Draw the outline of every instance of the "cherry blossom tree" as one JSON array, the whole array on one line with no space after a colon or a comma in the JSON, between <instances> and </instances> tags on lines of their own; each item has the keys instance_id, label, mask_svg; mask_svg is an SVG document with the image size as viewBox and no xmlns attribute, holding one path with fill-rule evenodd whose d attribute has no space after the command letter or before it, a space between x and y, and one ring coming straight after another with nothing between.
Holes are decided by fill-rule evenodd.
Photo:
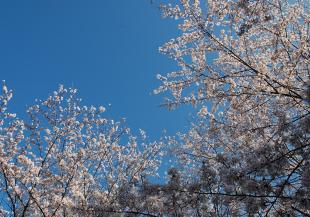
<instances>
[{"instance_id":1,"label":"cherry blossom tree","mask_svg":"<svg viewBox=\"0 0 310 217\"><path fill-rule=\"evenodd\" d=\"M189 131L167 139L165 148L162 142L146 143L143 130L140 136L133 136L123 121L117 122L104 117L105 107L82 106L76 89L61 87L45 100L37 102L26 111L30 119L22 120L6 109L13 94L3 83L0 103L0 216L178 216L310 216L310 63L310 19L309 2L304 0L181 0L160 6L164 16L177 19L181 35L163 45L159 50L177 62L179 69L166 75L157 75L162 84L155 92L171 92L171 97L165 100L164 105L172 109L184 104L192 104L199 110ZM147 178L157 173L161 156L168 147L177 160L175 168L169 169L167 183L152 184Z\"/></svg>"},{"instance_id":2,"label":"cherry blossom tree","mask_svg":"<svg viewBox=\"0 0 310 217\"><path fill-rule=\"evenodd\" d=\"M105 111L105 107L82 106L81 101L77 96L77 90L72 88L67 89L62 86L44 101L37 101L36 105L29 107L27 111L30 120L22 120L7 111L7 105L12 97L12 93L4 83L0 100L0 201L0 216L75 216L100 205L113 205L118 208L117 200L122 186L132 186L140 182L141 178L156 175L162 149L162 143L154 143L146 144L145 139L145 133L141 130L141 135L137 137L133 136L123 122L115 122L106 118L101 114Z\"/></svg>"},{"instance_id":3,"label":"cherry blossom tree","mask_svg":"<svg viewBox=\"0 0 310 217\"><path fill-rule=\"evenodd\" d=\"M198 115L188 133L180 134L180 138L171 138L169 142L175 146L174 150L180 161L183 183L198 183L198 187L190 196L203 195L208 202L209 216L310 216L310 142L310 30L309 1L298 0L294 1L282 0L263 1L259 0L238 0L234 1L220 0L182 0L162 5L163 16L177 19L181 35L163 45L159 50L176 61L180 69L164 75L157 75L163 83L154 93L169 91L173 96L165 100L164 105L171 109L183 104L192 104L198 108ZM205 167L201 180L202 167Z\"/></svg>"}]
</instances>

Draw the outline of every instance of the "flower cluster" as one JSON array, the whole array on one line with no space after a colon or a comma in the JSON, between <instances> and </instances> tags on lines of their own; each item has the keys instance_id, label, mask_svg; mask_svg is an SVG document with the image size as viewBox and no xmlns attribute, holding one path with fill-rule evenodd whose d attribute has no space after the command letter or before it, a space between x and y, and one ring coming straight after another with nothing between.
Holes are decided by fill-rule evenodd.
<instances>
[{"instance_id":1,"label":"flower cluster","mask_svg":"<svg viewBox=\"0 0 310 217\"><path fill-rule=\"evenodd\" d=\"M201 165L207 165L214 170L210 176L216 181L200 191L208 195L215 202L210 205L212 211L216 211L221 204L223 213L234 215L280 216L287 215L309 215L310 200L309 195L309 150L309 127L310 113L308 92L310 80L309 73L310 65L309 2L280 0L262 1L238 0L234 1L220 0L197 1L181 0L174 5L163 6L165 16L178 17L181 35L165 44L160 50L178 63L180 69L167 75L156 92L171 91L172 97L165 102L166 106L174 108L182 104L200 105L201 109L189 132L181 135L179 140L172 139L170 143L177 144L175 151L185 169L184 175L190 179L199 176ZM221 211L216 215L221 216Z\"/></svg>"},{"instance_id":2,"label":"flower cluster","mask_svg":"<svg viewBox=\"0 0 310 217\"><path fill-rule=\"evenodd\" d=\"M12 91L8 91L5 83L0 98L0 115L1 119L0 132L0 198L0 216L73 216L76 212L89 209L97 205L114 203L121 187L126 185L131 186L141 182L142 177L156 175L162 149L162 144L157 142L146 144L145 139L145 133L141 129L141 138L133 136L123 122L117 122L104 118L105 108L101 106L97 108L93 106L81 106L76 89L67 89L62 86L44 101L38 100L36 105L29 107L27 111L29 117L29 121L23 121L6 112L7 104L12 96Z\"/></svg>"}]
</instances>

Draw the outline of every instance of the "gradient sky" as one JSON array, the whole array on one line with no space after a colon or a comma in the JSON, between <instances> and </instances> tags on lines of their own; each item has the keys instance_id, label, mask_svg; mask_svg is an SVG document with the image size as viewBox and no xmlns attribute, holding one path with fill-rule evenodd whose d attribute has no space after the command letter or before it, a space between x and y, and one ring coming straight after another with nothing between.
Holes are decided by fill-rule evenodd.
<instances>
[{"instance_id":1,"label":"gradient sky","mask_svg":"<svg viewBox=\"0 0 310 217\"><path fill-rule=\"evenodd\" d=\"M9 110L23 116L26 105L33 104L35 98L44 99L58 88L58 84L63 84L67 87L73 86L78 89L84 105L103 105L107 107L107 116L114 119L126 118L129 126L136 132L140 127L145 130L151 139L156 139L161 135L163 129L167 129L168 134L172 134L188 125L190 106L184 106L174 111L169 111L159 106L165 96L152 94L153 90L161 83L156 80L156 73L164 74L176 68L176 64L165 56L158 53L158 47L171 38L177 35L176 23L172 20L161 18L158 8L148 0L38 0L22 1L11 0L7 1L0 1L0 79L5 80L9 88L14 90L14 97L10 106Z\"/></svg>"}]
</instances>

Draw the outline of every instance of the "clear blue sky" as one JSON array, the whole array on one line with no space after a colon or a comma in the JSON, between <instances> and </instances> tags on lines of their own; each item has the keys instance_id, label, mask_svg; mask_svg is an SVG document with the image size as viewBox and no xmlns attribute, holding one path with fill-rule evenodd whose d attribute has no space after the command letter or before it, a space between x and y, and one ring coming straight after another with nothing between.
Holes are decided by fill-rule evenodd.
<instances>
[{"instance_id":1,"label":"clear blue sky","mask_svg":"<svg viewBox=\"0 0 310 217\"><path fill-rule=\"evenodd\" d=\"M10 0L8 1L0 1L0 80L6 80L8 85L14 92L14 98L9 109L22 115L26 105L33 104L35 98L43 99L61 84L77 87L85 105L105 105L108 110L107 115L115 120L125 117L129 126L135 130L141 128L145 130L151 139L158 138L164 128L168 130L168 134L172 134L188 125L188 115L189 107L184 107L172 112L158 106L163 100L163 95L153 95L152 91L160 84L156 79L157 72L164 74L176 68L175 63L167 57L158 53L158 47L171 38L176 36L176 23L168 19L162 19L159 10L147 0L40 0L22 1ZM108 107L109 102L112 106Z\"/></svg>"}]
</instances>

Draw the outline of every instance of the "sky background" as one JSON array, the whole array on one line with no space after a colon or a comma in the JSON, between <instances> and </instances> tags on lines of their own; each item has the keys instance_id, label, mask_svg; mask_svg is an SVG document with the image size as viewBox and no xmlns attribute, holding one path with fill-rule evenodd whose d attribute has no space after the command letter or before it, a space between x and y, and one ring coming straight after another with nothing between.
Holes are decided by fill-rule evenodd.
<instances>
[{"instance_id":1,"label":"sky background","mask_svg":"<svg viewBox=\"0 0 310 217\"><path fill-rule=\"evenodd\" d=\"M34 98L44 99L62 84L68 87L73 86L79 90L79 94L85 105L104 105L107 109L107 116L116 120L126 117L128 126L136 133L140 127L145 130L150 139L155 139L160 137L164 128L171 135L189 125L189 106L185 106L173 111L158 107L163 101L164 95L154 95L153 90L161 84L156 78L157 73L165 74L177 68L174 61L158 52L158 47L178 34L175 21L161 18L159 9L148 0L41 0L21 1L11 0L9 1L0 1L0 79L5 80L9 88L14 90L14 97L8 109L23 117L26 106L34 104Z\"/></svg>"}]
</instances>

